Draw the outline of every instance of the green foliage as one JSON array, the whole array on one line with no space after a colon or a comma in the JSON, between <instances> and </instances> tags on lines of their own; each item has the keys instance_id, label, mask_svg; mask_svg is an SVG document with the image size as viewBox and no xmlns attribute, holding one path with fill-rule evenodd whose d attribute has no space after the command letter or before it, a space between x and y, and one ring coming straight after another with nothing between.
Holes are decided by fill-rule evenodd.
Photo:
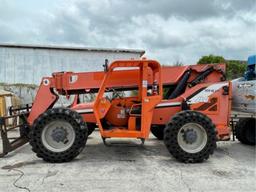
<instances>
[{"instance_id":1,"label":"green foliage","mask_svg":"<svg viewBox=\"0 0 256 192\"><path fill-rule=\"evenodd\" d=\"M211 64L226 63L227 68L226 71L227 79L231 80L232 79L239 78L237 77L242 77L246 69L246 62L234 60L225 60L222 56L218 56L210 55L209 56L205 56L201 57L197 63L200 64Z\"/></svg>"},{"instance_id":2,"label":"green foliage","mask_svg":"<svg viewBox=\"0 0 256 192\"><path fill-rule=\"evenodd\" d=\"M138 96L138 90L132 90L130 96L133 97Z\"/></svg>"},{"instance_id":3,"label":"green foliage","mask_svg":"<svg viewBox=\"0 0 256 192\"><path fill-rule=\"evenodd\" d=\"M242 77L243 76L245 71L246 71L246 66L247 68L246 64L238 61L227 61L227 68L226 73L227 77L229 80L234 79L240 77Z\"/></svg>"},{"instance_id":4,"label":"green foliage","mask_svg":"<svg viewBox=\"0 0 256 192\"><path fill-rule=\"evenodd\" d=\"M168 87L164 88L163 89L163 99L167 99L167 94L170 88Z\"/></svg>"},{"instance_id":5,"label":"green foliage","mask_svg":"<svg viewBox=\"0 0 256 192\"><path fill-rule=\"evenodd\" d=\"M199 59L198 64L205 64L220 63L225 63L225 59L221 56L218 56L211 55L207 56L204 56Z\"/></svg>"}]
</instances>

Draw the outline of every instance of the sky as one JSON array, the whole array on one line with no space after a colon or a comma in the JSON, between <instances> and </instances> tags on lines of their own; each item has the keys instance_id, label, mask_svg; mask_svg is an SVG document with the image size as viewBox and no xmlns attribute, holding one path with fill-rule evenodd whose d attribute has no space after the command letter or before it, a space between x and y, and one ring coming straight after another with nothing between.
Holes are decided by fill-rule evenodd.
<instances>
[{"instance_id":1,"label":"sky","mask_svg":"<svg viewBox=\"0 0 256 192\"><path fill-rule=\"evenodd\" d=\"M201 56L211 54L223 56L226 59L246 60L249 55L256 54L256 0L139 0L36 0L0 0L0 43L34 44L47 45L63 45L108 48L121 48L142 49L146 51L146 58L155 59L166 65L170 65L180 62L184 64L192 64L197 62Z\"/></svg>"}]
</instances>

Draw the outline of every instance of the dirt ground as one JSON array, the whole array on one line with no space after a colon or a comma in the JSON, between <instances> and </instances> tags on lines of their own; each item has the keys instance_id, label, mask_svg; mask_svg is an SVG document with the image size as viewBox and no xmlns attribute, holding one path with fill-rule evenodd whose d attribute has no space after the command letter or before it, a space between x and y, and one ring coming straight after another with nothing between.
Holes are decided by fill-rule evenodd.
<instances>
[{"instance_id":1,"label":"dirt ground","mask_svg":"<svg viewBox=\"0 0 256 192\"><path fill-rule=\"evenodd\" d=\"M139 142L132 140L125 140L120 144L109 147L104 146L98 132L96 130L89 138L86 147L79 157L70 163L56 164L47 163L37 158L33 152L31 152L31 147L27 145L12 153L4 158L0 159L0 192L34 191L38 192L51 191L75 192L94 191L122 192L131 191L135 192L140 191L146 192L151 191L164 191L162 192L179 191L189 192L196 191L230 191L234 192L239 191L256 192L255 175L256 171L255 150L255 146L247 146L235 141L222 142L218 143L218 147L213 156L206 162L199 164L186 164L177 162L167 151L162 141L159 141L152 136L145 143L143 147L134 144ZM114 140L115 144L120 141Z\"/></svg>"}]
</instances>

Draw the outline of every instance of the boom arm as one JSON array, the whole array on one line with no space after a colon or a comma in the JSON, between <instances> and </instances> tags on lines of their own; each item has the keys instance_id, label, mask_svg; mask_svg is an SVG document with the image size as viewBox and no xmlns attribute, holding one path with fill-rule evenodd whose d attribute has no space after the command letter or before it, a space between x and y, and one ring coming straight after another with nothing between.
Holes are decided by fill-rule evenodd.
<instances>
[{"instance_id":1,"label":"boom arm","mask_svg":"<svg viewBox=\"0 0 256 192\"><path fill-rule=\"evenodd\" d=\"M27 120L30 126L31 126L36 118L38 118L39 115L44 113L47 109L51 108L56 102L58 99L58 95L55 93L54 93L52 88L51 88L53 80L53 78L43 78L36 96L35 101L33 104Z\"/></svg>"}]
</instances>

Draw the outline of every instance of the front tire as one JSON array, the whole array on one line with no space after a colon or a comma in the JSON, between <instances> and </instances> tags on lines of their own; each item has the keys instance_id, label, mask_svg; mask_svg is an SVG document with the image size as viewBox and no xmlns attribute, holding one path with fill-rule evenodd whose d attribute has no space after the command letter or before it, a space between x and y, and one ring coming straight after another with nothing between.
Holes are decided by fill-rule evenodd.
<instances>
[{"instance_id":1,"label":"front tire","mask_svg":"<svg viewBox=\"0 0 256 192\"><path fill-rule=\"evenodd\" d=\"M77 156L78 156L85 146L87 138L88 131L87 126L79 114L69 109L61 108L54 108L47 111L39 116L35 121L32 127L30 134L30 145L32 146L32 150L36 153L38 157L44 159L45 161L55 163L68 162L72 160Z\"/></svg>"},{"instance_id":2,"label":"front tire","mask_svg":"<svg viewBox=\"0 0 256 192\"><path fill-rule=\"evenodd\" d=\"M169 152L179 161L187 163L196 163L201 162L208 159L209 157L214 151L216 147L216 135L215 126L212 122L210 118L203 114L196 111L191 111L183 111L175 115L172 119L170 123L168 123L164 131L164 142Z\"/></svg>"}]
</instances>

